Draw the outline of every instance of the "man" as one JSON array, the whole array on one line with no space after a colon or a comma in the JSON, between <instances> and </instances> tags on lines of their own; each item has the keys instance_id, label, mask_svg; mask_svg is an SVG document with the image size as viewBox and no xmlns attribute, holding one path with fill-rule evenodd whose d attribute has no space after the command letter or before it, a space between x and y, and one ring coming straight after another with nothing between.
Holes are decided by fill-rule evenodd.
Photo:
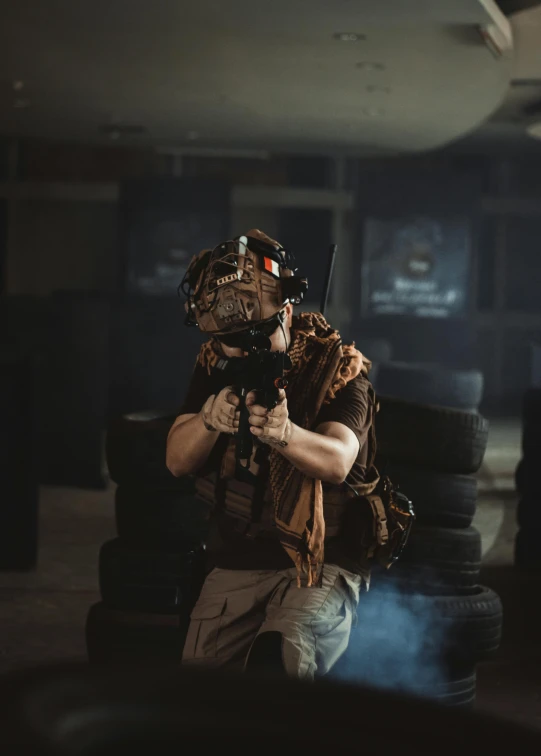
<instances>
[{"instance_id":1,"label":"man","mask_svg":"<svg viewBox=\"0 0 541 756\"><path fill-rule=\"evenodd\" d=\"M183 654L183 664L251 668L266 666L308 680L328 672L347 647L363 582L368 586L370 542L363 544L348 523L348 503L360 509L362 500L354 497L371 493L379 479L374 466L374 394L367 377L370 365L354 347L342 346L338 333L317 313L303 313L294 318L292 303L302 300L303 279L295 277L290 254L256 228L244 235L194 257L187 275L187 315L213 337L201 349L184 405L169 434L166 465L175 476L197 474L199 495L215 507L207 549L214 565L193 611ZM277 405L272 410L258 404L253 390L246 397L251 435L255 440L247 481L235 478L235 434L239 427L239 399L221 366L246 355L244 337L250 327L260 336L269 337L271 351L288 353L293 366L286 372L287 388L279 390ZM372 532L373 517L366 507L367 534Z\"/></svg>"}]
</instances>

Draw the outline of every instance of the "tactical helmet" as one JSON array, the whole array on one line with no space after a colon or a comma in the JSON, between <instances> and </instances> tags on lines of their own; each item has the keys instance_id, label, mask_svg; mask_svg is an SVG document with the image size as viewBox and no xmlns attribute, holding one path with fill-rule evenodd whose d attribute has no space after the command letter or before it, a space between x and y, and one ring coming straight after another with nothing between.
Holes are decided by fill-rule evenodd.
<instances>
[{"instance_id":1,"label":"tactical helmet","mask_svg":"<svg viewBox=\"0 0 541 756\"><path fill-rule=\"evenodd\" d=\"M278 243L257 229L251 229L245 235L223 242L211 250L205 250L193 257L179 289L186 295L186 325L198 325L201 331L219 335L239 331L259 322L271 319L281 310L286 303L300 304L307 289L307 280L295 275L296 269L293 255Z\"/></svg>"}]
</instances>

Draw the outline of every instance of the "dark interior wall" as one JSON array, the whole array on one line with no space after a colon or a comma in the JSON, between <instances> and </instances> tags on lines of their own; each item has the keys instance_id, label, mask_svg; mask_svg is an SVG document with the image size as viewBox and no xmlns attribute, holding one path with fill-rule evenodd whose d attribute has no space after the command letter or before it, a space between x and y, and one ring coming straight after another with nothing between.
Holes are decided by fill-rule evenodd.
<instances>
[{"instance_id":1,"label":"dark interior wall","mask_svg":"<svg viewBox=\"0 0 541 756\"><path fill-rule=\"evenodd\" d=\"M210 240L221 240L227 237L230 223L230 186L225 180L212 178L157 178L127 182L121 186L120 211L120 259L118 287L111 313L110 387L109 414L157 407L178 409L186 390L201 339L198 329L185 326L184 296L177 297L177 288L193 255L208 246Z\"/></svg>"},{"instance_id":2,"label":"dark interior wall","mask_svg":"<svg viewBox=\"0 0 541 756\"><path fill-rule=\"evenodd\" d=\"M481 215L481 231L478 249L477 268L477 297L474 315L476 323L476 347L482 358L481 364L485 375L487 401L504 413L520 411L523 392L531 385L533 362L533 344L541 344L541 260L540 249L541 229L541 159L534 155L526 159L520 158L492 159L489 164L489 178L485 208Z\"/></svg>"},{"instance_id":3,"label":"dark interior wall","mask_svg":"<svg viewBox=\"0 0 541 756\"><path fill-rule=\"evenodd\" d=\"M112 301L110 315L109 348L109 390L107 412L110 418L126 412L141 411L155 408L174 412L180 408L187 389L197 354L204 338L197 328L189 328L184 325L185 314L182 302L175 297L120 296Z\"/></svg>"},{"instance_id":4,"label":"dark interior wall","mask_svg":"<svg viewBox=\"0 0 541 756\"><path fill-rule=\"evenodd\" d=\"M354 317L343 333L350 338L381 335L393 341L397 358L440 361L445 364L477 366L484 370L488 397L501 402L517 402L531 375L530 342L541 340L541 282L538 250L541 227L541 172L539 161L491 156L464 157L441 152L404 159L349 161L347 187L359 194L356 218L357 234L350 263L348 299ZM472 256L470 305L467 317L445 319L367 317L363 310L359 274L362 257L362 221L369 213L388 215L410 212L448 212L459 210L472 219ZM4 293L45 297L58 290L88 290L113 296L117 288L119 257L118 204L112 201L20 199L3 201L8 238L3 269ZM165 175L175 167L168 158L135 151L62 145L55 148L32 145L21 150L19 180L37 182L54 181L94 183ZM253 224L249 207L232 209L228 233L239 233L258 225L297 251L302 270L310 279L309 300L319 300L331 224L329 211L256 209L257 219ZM278 156L269 160L212 158L183 158L181 167L183 176L227 180L233 184L286 185L326 188L332 186L332 162L328 158ZM487 212L485 199L501 203ZM9 161L0 162L7 172ZM523 212L522 201L530 208Z\"/></svg>"},{"instance_id":5,"label":"dark interior wall","mask_svg":"<svg viewBox=\"0 0 541 756\"><path fill-rule=\"evenodd\" d=\"M90 290L105 293L113 292L118 285L119 249L122 242L119 235L119 205L113 201L19 199L11 202L9 241L3 268L7 294L47 295L57 290ZM38 183L59 182L69 189L71 181L91 187L137 180L151 183L162 177L171 176L180 166L182 175L186 179L218 181L241 185L328 187L331 175L329 158L317 156L272 156L268 159L203 157L183 157L180 163L174 164L172 158L144 149L137 149L28 141L20 143L18 151L17 177L20 181ZM245 212L238 213L247 227L233 227L234 211L231 216L228 231L240 233L253 225ZM0 151L0 177L8 170L8 143ZM273 212L265 214L260 211L259 215L271 215L273 228L265 229L279 237L282 225Z\"/></svg>"},{"instance_id":6,"label":"dark interior wall","mask_svg":"<svg viewBox=\"0 0 541 756\"><path fill-rule=\"evenodd\" d=\"M23 181L46 182L87 182L93 184L136 178L153 174L162 170L161 157L150 148L104 145L90 145L73 142L54 142L47 140L33 140L27 139L17 141L17 156L16 165L11 168L16 171L16 178Z\"/></svg>"},{"instance_id":7,"label":"dark interior wall","mask_svg":"<svg viewBox=\"0 0 541 756\"><path fill-rule=\"evenodd\" d=\"M194 177L169 178L165 177L133 180L121 183L118 211L120 228L118 253L120 257L118 290L124 292L168 296L175 296L178 286L193 255L228 236L231 214L230 183L222 179Z\"/></svg>"},{"instance_id":8,"label":"dark interior wall","mask_svg":"<svg viewBox=\"0 0 541 756\"><path fill-rule=\"evenodd\" d=\"M309 286L306 301L320 303L326 271L328 250L331 242L332 215L330 210L314 209L285 209L279 211L279 233L278 238L285 247L294 251L299 274L307 277Z\"/></svg>"},{"instance_id":9,"label":"dark interior wall","mask_svg":"<svg viewBox=\"0 0 541 756\"><path fill-rule=\"evenodd\" d=\"M367 217L399 217L407 213L440 216L457 212L470 220L471 228L470 302L465 317L444 319L415 317L370 316L362 307L362 296L358 276L352 285L352 301L361 300L356 316L351 323L352 335L358 340L363 334L388 338L393 344L395 357L400 359L434 361L459 367L476 367L484 372L486 405L502 411L518 411L523 391L530 385L532 366L532 343L541 343L541 259L539 253L539 240L541 236L541 160L535 158L487 156L463 157L440 152L407 160L360 162L357 167L358 205L355 259L359 264L363 257L363 224Z\"/></svg>"},{"instance_id":10,"label":"dark interior wall","mask_svg":"<svg viewBox=\"0 0 541 756\"><path fill-rule=\"evenodd\" d=\"M5 269L7 293L46 296L57 290L87 290L110 292L114 291L117 262L117 208L115 203L62 200L34 200L18 200L13 204L10 218L9 245Z\"/></svg>"},{"instance_id":11,"label":"dark interior wall","mask_svg":"<svg viewBox=\"0 0 541 756\"><path fill-rule=\"evenodd\" d=\"M360 163L357 199L357 230L355 250L358 264L352 273L350 296L357 305L351 329L361 344L363 334L389 339L396 359L412 361L431 361L453 366L473 366L476 361L473 348L474 328L471 313L475 306L474 278L475 260L483 183L483 177L473 169L453 165L439 164L436 159L431 163L425 159L417 164L413 161L380 164ZM408 311L394 315L374 314L367 301L370 294L364 275L372 281L372 272L361 266L367 255L365 227L371 220L406 223L416 218L438 221L444 234L450 232L449 223L467 223L470 254L470 265L465 274L466 304L462 312L446 317L429 317L417 316ZM434 263L433 274L438 276L438 267L445 266L450 275L453 269L453 259L460 251L453 247L453 240L443 238L441 242L442 250ZM387 259L381 265L393 271L393 275L402 275L401 262L392 249L382 248L378 253Z\"/></svg>"},{"instance_id":12,"label":"dark interior wall","mask_svg":"<svg viewBox=\"0 0 541 756\"><path fill-rule=\"evenodd\" d=\"M505 258L504 273L506 285L503 294L503 304L506 310L527 313L541 314L541 217L524 217L510 216L507 221L505 230L506 242L506 248L509 252Z\"/></svg>"},{"instance_id":13,"label":"dark interior wall","mask_svg":"<svg viewBox=\"0 0 541 756\"><path fill-rule=\"evenodd\" d=\"M4 293L6 286L5 275L7 255L8 231L8 204L6 200L0 200L0 293Z\"/></svg>"}]
</instances>

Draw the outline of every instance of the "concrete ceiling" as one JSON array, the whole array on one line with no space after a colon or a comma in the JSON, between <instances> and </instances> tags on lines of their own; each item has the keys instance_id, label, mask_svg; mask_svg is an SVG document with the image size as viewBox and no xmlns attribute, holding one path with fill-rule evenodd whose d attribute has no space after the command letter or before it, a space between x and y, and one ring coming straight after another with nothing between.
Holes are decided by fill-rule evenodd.
<instances>
[{"instance_id":1,"label":"concrete ceiling","mask_svg":"<svg viewBox=\"0 0 541 756\"><path fill-rule=\"evenodd\" d=\"M481 40L477 27L490 21L495 4L490 0L318 0L199 0L193 3L180 0L94 0L88 3L71 0L21 0L3 4L0 10L0 134L92 141L107 140L102 128L113 126L143 127L144 133L121 135L121 143L287 151L362 154L380 154L431 149L455 140L485 122L502 103L512 75L513 51L496 58ZM357 42L341 42L333 37L336 32L353 32L363 36Z\"/></svg>"},{"instance_id":2,"label":"concrete ceiling","mask_svg":"<svg viewBox=\"0 0 541 756\"><path fill-rule=\"evenodd\" d=\"M514 43L514 50L509 88L501 105L489 120L468 137L461 140L454 145L456 149L472 151L485 150L492 151L527 152L541 155L541 141L531 138L527 133L527 127L533 123L541 121L541 6L537 1L536 6L515 14L510 17Z\"/></svg>"}]
</instances>

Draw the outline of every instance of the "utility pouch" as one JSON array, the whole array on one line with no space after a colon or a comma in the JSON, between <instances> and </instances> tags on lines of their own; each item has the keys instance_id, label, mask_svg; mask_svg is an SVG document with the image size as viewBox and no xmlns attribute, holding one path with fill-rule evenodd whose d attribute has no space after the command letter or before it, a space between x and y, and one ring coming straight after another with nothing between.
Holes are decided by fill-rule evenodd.
<instances>
[{"instance_id":1,"label":"utility pouch","mask_svg":"<svg viewBox=\"0 0 541 756\"><path fill-rule=\"evenodd\" d=\"M385 541L377 544L374 553L375 560L384 567L388 568L399 559L407 543L415 518L414 505L404 493L394 488L389 478L385 476L380 480L378 487L386 520L385 525L387 532L387 537ZM381 509L374 514L376 520ZM378 526L376 526L376 537L378 534Z\"/></svg>"},{"instance_id":2,"label":"utility pouch","mask_svg":"<svg viewBox=\"0 0 541 756\"><path fill-rule=\"evenodd\" d=\"M354 552L359 558L374 561L387 568L399 559L407 543L415 517L413 505L406 495L394 488L389 478L385 476L379 480L371 493L361 493L352 486L351 490L356 494L348 497L342 528L341 538L350 552Z\"/></svg>"}]
</instances>

